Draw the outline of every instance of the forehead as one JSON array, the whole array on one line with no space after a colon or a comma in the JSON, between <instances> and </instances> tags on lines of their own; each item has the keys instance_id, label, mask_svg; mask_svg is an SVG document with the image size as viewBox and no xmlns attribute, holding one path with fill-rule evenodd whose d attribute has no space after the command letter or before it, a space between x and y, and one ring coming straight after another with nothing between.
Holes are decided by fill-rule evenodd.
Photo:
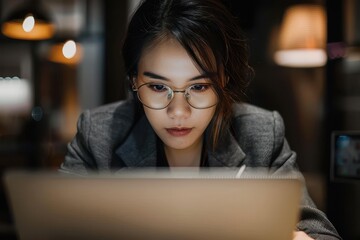
<instances>
[{"instance_id":1,"label":"forehead","mask_svg":"<svg viewBox=\"0 0 360 240\"><path fill-rule=\"evenodd\" d=\"M168 38L156 42L145 48L143 52L139 61L138 70L140 74L145 71L150 71L170 78L179 77L192 77L201 73L201 70L194 61L189 55L182 45L176 40L172 38Z\"/></svg>"}]
</instances>

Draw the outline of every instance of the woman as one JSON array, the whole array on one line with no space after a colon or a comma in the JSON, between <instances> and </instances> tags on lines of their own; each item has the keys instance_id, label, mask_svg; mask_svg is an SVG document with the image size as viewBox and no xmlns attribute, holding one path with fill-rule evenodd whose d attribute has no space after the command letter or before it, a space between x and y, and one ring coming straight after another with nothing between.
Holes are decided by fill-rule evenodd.
<instances>
[{"instance_id":1,"label":"woman","mask_svg":"<svg viewBox=\"0 0 360 240\"><path fill-rule=\"evenodd\" d=\"M77 135L69 145L67 155L60 171L74 173L86 173L93 170L104 171L138 167L239 167L243 165L251 167L266 167L276 172L297 171L295 153L291 151L284 137L284 126L279 113L264 110L244 103L245 92L252 75L252 70L248 63L245 43L235 19L218 0L177 0L173 1L149 0L143 2L132 17L123 47L123 56L128 77L134 97L128 100L84 112L79 119ZM303 202L301 219L294 234L294 239L340 239L336 231L323 213L316 209L310 198L305 194Z\"/></svg>"}]
</instances>

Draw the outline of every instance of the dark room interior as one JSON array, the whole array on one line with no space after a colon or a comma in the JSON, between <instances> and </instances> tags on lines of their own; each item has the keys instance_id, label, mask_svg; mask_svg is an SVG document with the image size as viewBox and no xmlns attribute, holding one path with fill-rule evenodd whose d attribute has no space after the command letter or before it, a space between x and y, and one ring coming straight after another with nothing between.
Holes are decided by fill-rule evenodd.
<instances>
[{"instance_id":1,"label":"dark room interior","mask_svg":"<svg viewBox=\"0 0 360 240\"><path fill-rule=\"evenodd\" d=\"M309 192L318 208L324 211L344 239L352 240L360 239L360 138L360 2L355 0L279 0L273 1L259 0L245 1L225 0L241 26L248 41L250 54L250 63L256 73L247 92L247 102L266 109L278 111L283 118L286 128L286 137L291 147L297 154L298 165L305 178ZM0 0L0 13L1 25L14 10L29 3L40 5L55 25L55 32L48 39L15 39L0 33L0 175L11 169L57 170L65 156L68 142L76 135L76 123L81 111L124 99L128 96L129 87L125 75L121 53L121 46L128 20L139 1L91 0ZM323 37L318 46L325 54L324 62L317 65L283 66L274 59L275 54L281 48L279 44L288 8L300 4L320 7L325 15ZM15 229L4 186L0 183L0 239L16 239ZM344 140L344 135L356 141L357 156L352 165L343 170L337 161L338 141ZM73 58L65 58L58 52L65 43L77 46ZM10 87L9 80L19 85ZM314 20L310 26L316 25Z\"/></svg>"}]
</instances>

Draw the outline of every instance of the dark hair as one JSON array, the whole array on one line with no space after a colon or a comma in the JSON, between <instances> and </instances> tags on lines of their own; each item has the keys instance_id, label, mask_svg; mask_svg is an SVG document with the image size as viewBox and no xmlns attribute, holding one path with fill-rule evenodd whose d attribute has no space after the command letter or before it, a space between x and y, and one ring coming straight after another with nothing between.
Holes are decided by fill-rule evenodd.
<instances>
[{"instance_id":1,"label":"dark hair","mask_svg":"<svg viewBox=\"0 0 360 240\"><path fill-rule=\"evenodd\" d=\"M144 0L140 5L134 14L129 24L123 48L123 56L128 79L132 79L137 73L137 66L143 50L160 40L166 38L173 38L177 40L205 73L216 73L212 80L220 101L219 101L215 115L213 119L213 128L211 133L213 139L212 144L215 146L224 129L228 127L231 119L233 103L243 101L246 96L245 91L252 77L253 70L248 63L247 45L236 19L222 3L220 0Z\"/></svg>"}]
</instances>

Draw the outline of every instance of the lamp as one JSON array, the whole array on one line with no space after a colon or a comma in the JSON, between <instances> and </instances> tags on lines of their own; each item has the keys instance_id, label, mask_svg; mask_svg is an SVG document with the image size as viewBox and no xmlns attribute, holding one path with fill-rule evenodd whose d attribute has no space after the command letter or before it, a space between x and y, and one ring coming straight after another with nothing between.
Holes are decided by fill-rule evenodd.
<instances>
[{"instance_id":1,"label":"lamp","mask_svg":"<svg viewBox=\"0 0 360 240\"><path fill-rule=\"evenodd\" d=\"M290 67L316 67L325 66L327 58L325 50L326 38L326 16L324 8L320 5L302 4L298 5L295 5L287 9L285 13L283 22L280 29L278 48L274 55L274 60L278 65Z\"/></svg>"},{"instance_id":2,"label":"lamp","mask_svg":"<svg viewBox=\"0 0 360 240\"><path fill-rule=\"evenodd\" d=\"M73 40L67 40L67 41L60 43L55 44L51 46L48 59L53 62L64 64L68 64L70 65L79 63L81 61L83 52L82 47L80 43L77 43Z\"/></svg>"},{"instance_id":3,"label":"lamp","mask_svg":"<svg viewBox=\"0 0 360 240\"><path fill-rule=\"evenodd\" d=\"M2 32L5 36L16 39L27 40L42 40L51 38L54 34L55 30L55 26L51 21L48 15L42 8L37 0L29 0L28 2L11 13L9 15L2 23Z\"/></svg>"}]
</instances>

